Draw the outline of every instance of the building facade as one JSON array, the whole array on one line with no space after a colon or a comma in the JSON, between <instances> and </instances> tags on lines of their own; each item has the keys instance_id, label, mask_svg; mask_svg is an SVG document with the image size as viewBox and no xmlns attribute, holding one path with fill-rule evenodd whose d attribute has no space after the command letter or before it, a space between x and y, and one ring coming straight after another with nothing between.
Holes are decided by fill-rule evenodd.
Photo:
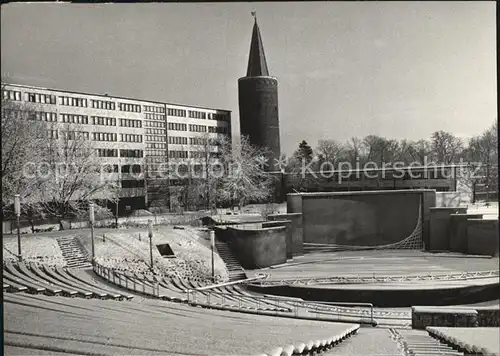
<instances>
[{"instance_id":1,"label":"building facade","mask_svg":"<svg viewBox=\"0 0 500 356\"><path fill-rule=\"evenodd\" d=\"M266 167L268 171L279 171L279 165L276 163L280 156L280 138L278 104L278 82L277 78L270 76L267 64L259 28L255 18L252 36L248 63L247 74L238 80L239 100L240 129L241 135L248 136L251 144L269 150Z\"/></svg>"},{"instance_id":2,"label":"building facade","mask_svg":"<svg viewBox=\"0 0 500 356\"><path fill-rule=\"evenodd\" d=\"M33 119L43 121L55 128L52 133L53 138L58 138L59 131L69 124L78 124L82 129L82 135L90 140L103 164L113 166L113 173L108 177L121 182L120 201L120 209L130 206L136 208L151 206L170 206L170 186L183 184L184 176L172 174L175 170L172 166L189 163L196 155L201 137L217 138L223 136L231 138L231 111L225 110L111 96L107 95L74 92L23 85L2 83L2 97L13 102L33 104L34 111ZM217 147L213 146L210 151L217 152Z\"/></svg>"}]
</instances>

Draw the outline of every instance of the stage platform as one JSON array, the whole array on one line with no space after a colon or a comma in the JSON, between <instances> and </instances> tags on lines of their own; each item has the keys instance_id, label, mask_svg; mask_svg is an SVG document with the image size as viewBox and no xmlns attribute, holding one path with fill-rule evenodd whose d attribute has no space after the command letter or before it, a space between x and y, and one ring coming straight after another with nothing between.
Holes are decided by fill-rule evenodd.
<instances>
[{"instance_id":1,"label":"stage platform","mask_svg":"<svg viewBox=\"0 0 500 356\"><path fill-rule=\"evenodd\" d=\"M500 294L499 271L499 257L472 256L454 253L433 253L410 250L382 250L378 251L354 251L309 253L279 266L246 272L250 276L254 274L265 274L269 276L266 280L248 287L262 293L301 298L307 300L338 302L356 302L371 303L379 307L406 307L414 305L451 305L477 303L497 299Z\"/></svg>"}]
</instances>

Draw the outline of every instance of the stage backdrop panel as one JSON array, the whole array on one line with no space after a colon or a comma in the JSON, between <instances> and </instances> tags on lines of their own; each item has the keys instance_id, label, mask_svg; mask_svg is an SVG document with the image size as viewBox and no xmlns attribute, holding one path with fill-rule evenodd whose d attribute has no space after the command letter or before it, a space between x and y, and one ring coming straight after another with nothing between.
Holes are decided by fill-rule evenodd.
<instances>
[{"instance_id":1,"label":"stage backdrop panel","mask_svg":"<svg viewBox=\"0 0 500 356\"><path fill-rule=\"evenodd\" d=\"M422 229L422 195L430 190L406 190L402 191L339 192L335 193L310 193L294 194L292 198L296 207L299 195L302 201L301 208L303 216L304 242L309 243L332 244L350 246L379 246L396 243L409 237L418 228Z\"/></svg>"}]
</instances>

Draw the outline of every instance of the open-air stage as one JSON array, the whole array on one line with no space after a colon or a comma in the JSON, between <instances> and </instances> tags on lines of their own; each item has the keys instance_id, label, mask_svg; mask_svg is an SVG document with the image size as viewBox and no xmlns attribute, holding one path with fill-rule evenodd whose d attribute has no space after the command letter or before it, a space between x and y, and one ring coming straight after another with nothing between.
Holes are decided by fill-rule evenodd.
<instances>
[{"instance_id":1,"label":"open-air stage","mask_svg":"<svg viewBox=\"0 0 500 356\"><path fill-rule=\"evenodd\" d=\"M379 307L406 307L414 305L454 305L479 303L497 300L500 294L499 273L499 257L465 255L457 253L432 253L413 250L340 251L332 251L327 246L304 244L306 255L297 257L285 264L252 271L254 275L267 274L267 278L261 282L252 284L248 288L261 293L300 298L306 300L333 302L349 302L370 303Z\"/></svg>"}]
</instances>

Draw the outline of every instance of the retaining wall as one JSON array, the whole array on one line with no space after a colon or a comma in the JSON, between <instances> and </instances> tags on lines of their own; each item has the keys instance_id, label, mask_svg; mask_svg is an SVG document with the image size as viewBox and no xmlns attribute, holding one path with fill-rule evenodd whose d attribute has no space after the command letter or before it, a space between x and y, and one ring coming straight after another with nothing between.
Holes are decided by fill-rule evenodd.
<instances>
[{"instance_id":1,"label":"retaining wall","mask_svg":"<svg viewBox=\"0 0 500 356\"><path fill-rule=\"evenodd\" d=\"M286 220L291 222L291 246L292 256L298 256L303 255L303 234L302 213L289 213L285 214L276 214L268 215L268 219L271 221L279 221Z\"/></svg>"},{"instance_id":2,"label":"retaining wall","mask_svg":"<svg viewBox=\"0 0 500 356\"><path fill-rule=\"evenodd\" d=\"M467 253L470 254L497 256L499 255L499 239L498 220L469 219L467 222Z\"/></svg>"},{"instance_id":3,"label":"retaining wall","mask_svg":"<svg viewBox=\"0 0 500 356\"><path fill-rule=\"evenodd\" d=\"M262 224L244 224L236 226L219 227L215 228L217 238L228 243L229 247L244 269L254 269L263 268L278 264L286 263L287 259L287 228L281 221L282 226L262 228Z\"/></svg>"},{"instance_id":4,"label":"retaining wall","mask_svg":"<svg viewBox=\"0 0 500 356\"><path fill-rule=\"evenodd\" d=\"M467 253L467 219L482 219L483 215L481 214L451 214L450 217L451 218L450 225L449 248L451 252Z\"/></svg>"},{"instance_id":5,"label":"retaining wall","mask_svg":"<svg viewBox=\"0 0 500 356\"><path fill-rule=\"evenodd\" d=\"M451 214L465 214L468 208L462 208L452 207L448 208L438 207L430 207L430 238L427 250L432 251L449 251L450 246Z\"/></svg>"}]
</instances>

